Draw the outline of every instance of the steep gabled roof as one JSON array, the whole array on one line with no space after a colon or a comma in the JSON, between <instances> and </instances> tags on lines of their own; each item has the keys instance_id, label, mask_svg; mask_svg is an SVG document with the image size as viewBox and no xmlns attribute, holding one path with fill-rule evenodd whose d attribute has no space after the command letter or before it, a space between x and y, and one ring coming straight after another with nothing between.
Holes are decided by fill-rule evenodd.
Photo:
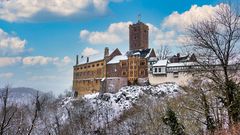
<instances>
[{"instance_id":1,"label":"steep gabled roof","mask_svg":"<svg viewBox=\"0 0 240 135\"><path fill-rule=\"evenodd\" d=\"M127 56L131 56L138 55L143 58L147 58L151 57L151 54L155 55L154 49L150 48L147 49L133 50L127 52L126 55Z\"/></svg>"},{"instance_id":2,"label":"steep gabled roof","mask_svg":"<svg viewBox=\"0 0 240 135\"><path fill-rule=\"evenodd\" d=\"M126 60L129 58L127 56L123 55L120 55L116 56L106 64L113 64L120 63L121 60Z\"/></svg>"},{"instance_id":3,"label":"steep gabled roof","mask_svg":"<svg viewBox=\"0 0 240 135\"><path fill-rule=\"evenodd\" d=\"M77 65L83 65L87 63L87 58L89 61L88 63L93 63L99 61L106 60L107 62L114 58L115 56L122 55L118 48L116 48L110 55L105 58L103 57L105 56L98 56L97 58L95 57L88 57L90 58L85 57L81 57L79 60L79 64Z\"/></svg>"}]
</instances>

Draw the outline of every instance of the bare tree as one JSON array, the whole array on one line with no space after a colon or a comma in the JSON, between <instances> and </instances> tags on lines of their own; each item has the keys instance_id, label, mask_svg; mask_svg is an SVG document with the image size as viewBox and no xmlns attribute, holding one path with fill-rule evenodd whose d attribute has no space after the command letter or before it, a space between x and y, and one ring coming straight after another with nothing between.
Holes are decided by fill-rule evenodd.
<instances>
[{"instance_id":1,"label":"bare tree","mask_svg":"<svg viewBox=\"0 0 240 135\"><path fill-rule=\"evenodd\" d=\"M232 67L237 67L237 62L232 60L236 59L237 55L235 55L239 53L240 26L240 17L237 11L231 5L225 4L220 4L219 9L215 13L215 14L208 19L200 22L195 23L189 27L188 32L189 30L191 46L195 53L198 57L198 61L205 73L206 77L215 83L218 88L216 92L220 94L218 98L221 98L224 104L228 111L229 118L229 122L232 123L240 120L236 120L236 115L239 119L240 112L233 111L235 108L234 103L237 98L235 93L235 88L232 87L234 82L233 78L237 70ZM218 65L216 66L212 65Z\"/></svg>"},{"instance_id":2,"label":"bare tree","mask_svg":"<svg viewBox=\"0 0 240 135\"><path fill-rule=\"evenodd\" d=\"M31 135L32 132L35 127L36 122L38 117L39 117L39 113L40 113L46 100L46 97L44 97L41 99L40 100L39 92L37 92L35 99L35 103L34 110L33 114L34 112L30 127L29 126L27 135Z\"/></svg>"},{"instance_id":3,"label":"bare tree","mask_svg":"<svg viewBox=\"0 0 240 135\"><path fill-rule=\"evenodd\" d=\"M158 58L161 60L168 58L166 57L168 56L172 53L171 52L168 46L166 45L161 45L159 49L157 49Z\"/></svg>"},{"instance_id":4,"label":"bare tree","mask_svg":"<svg viewBox=\"0 0 240 135\"><path fill-rule=\"evenodd\" d=\"M2 111L0 113L1 114L0 117L1 122L0 125L0 135L3 135L9 127L10 126L10 122L12 121L14 116L17 111L17 109L11 105L9 107L8 103L9 89L9 87L7 86L4 91L3 91L1 96L3 103Z\"/></svg>"}]
</instances>

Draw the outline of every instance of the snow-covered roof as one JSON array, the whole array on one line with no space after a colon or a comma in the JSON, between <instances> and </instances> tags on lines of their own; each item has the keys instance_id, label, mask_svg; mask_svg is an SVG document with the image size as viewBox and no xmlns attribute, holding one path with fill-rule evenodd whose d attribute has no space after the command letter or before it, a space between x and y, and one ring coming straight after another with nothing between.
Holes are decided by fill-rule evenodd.
<instances>
[{"instance_id":1,"label":"snow-covered roof","mask_svg":"<svg viewBox=\"0 0 240 135\"><path fill-rule=\"evenodd\" d=\"M140 55L140 52L137 52L132 55Z\"/></svg>"},{"instance_id":2,"label":"snow-covered roof","mask_svg":"<svg viewBox=\"0 0 240 135\"><path fill-rule=\"evenodd\" d=\"M166 66L169 67L175 67L188 66L195 65L198 63L194 62L181 62L179 63L170 63Z\"/></svg>"},{"instance_id":3,"label":"snow-covered roof","mask_svg":"<svg viewBox=\"0 0 240 135\"><path fill-rule=\"evenodd\" d=\"M106 64L114 64L118 63L122 60L126 60L129 58L127 56L123 55L120 55L116 56Z\"/></svg>"},{"instance_id":4,"label":"snow-covered roof","mask_svg":"<svg viewBox=\"0 0 240 135\"><path fill-rule=\"evenodd\" d=\"M145 57L146 58L148 58L150 55L152 51L152 47L149 52Z\"/></svg>"},{"instance_id":5,"label":"snow-covered roof","mask_svg":"<svg viewBox=\"0 0 240 135\"><path fill-rule=\"evenodd\" d=\"M157 61L158 60L157 57L150 57L148 61Z\"/></svg>"},{"instance_id":6,"label":"snow-covered roof","mask_svg":"<svg viewBox=\"0 0 240 135\"><path fill-rule=\"evenodd\" d=\"M167 64L168 60L160 60L155 64L152 65L154 66L167 66Z\"/></svg>"},{"instance_id":7,"label":"snow-covered roof","mask_svg":"<svg viewBox=\"0 0 240 135\"><path fill-rule=\"evenodd\" d=\"M135 50L131 50L126 53L127 56L140 55L140 57L145 58L151 57L150 56L150 55L153 50L151 47L151 49L149 48L147 49L143 49Z\"/></svg>"},{"instance_id":8,"label":"snow-covered roof","mask_svg":"<svg viewBox=\"0 0 240 135\"><path fill-rule=\"evenodd\" d=\"M89 57L89 62L88 63L99 61L104 60L104 57L101 55L95 55L97 56L93 56ZM77 65L86 64L87 62L87 57L80 57L79 60L79 64Z\"/></svg>"}]
</instances>

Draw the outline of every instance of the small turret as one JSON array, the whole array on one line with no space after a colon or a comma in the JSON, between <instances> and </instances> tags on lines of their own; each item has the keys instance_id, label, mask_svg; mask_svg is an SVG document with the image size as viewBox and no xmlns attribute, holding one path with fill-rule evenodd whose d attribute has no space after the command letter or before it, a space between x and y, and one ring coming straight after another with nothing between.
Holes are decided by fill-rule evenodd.
<instances>
[{"instance_id":1,"label":"small turret","mask_svg":"<svg viewBox=\"0 0 240 135\"><path fill-rule=\"evenodd\" d=\"M87 63L89 63L89 57L87 57Z\"/></svg>"},{"instance_id":2,"label":"small turret","mask_svg":"<svg viewBox=\"0 0 240 135\"><path fill-rule=\"evenodd\" d=\"M76 55L76 65L80 64L79 63L78 57L80 56Z\"/></svg>"},{"instance_id":3,"label":"small turret","mask_svg":"<svg viewBox=\"0 0 240 135\"><path fill-rule=\"evenodd\" d=\"M109 48L107 47L105 47L104 53L104 57L105 59L108 55L109 57Z\"/></svg>"}]
</instances>

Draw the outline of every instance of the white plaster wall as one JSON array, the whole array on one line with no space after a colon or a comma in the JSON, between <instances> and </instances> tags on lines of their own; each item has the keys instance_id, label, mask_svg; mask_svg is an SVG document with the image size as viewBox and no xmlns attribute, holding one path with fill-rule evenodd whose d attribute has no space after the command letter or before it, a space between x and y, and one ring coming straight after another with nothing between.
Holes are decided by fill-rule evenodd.
<instances>
[{"instance_id":1,"label":"white plaster wall","mask_svg":"<svg viewBox=\"0 0 240 135\"><path fill-rule=\"evenodd\" d=\"M170 82L174 82L178 84L179 85L187 85L190 80L191 82L192 76L192 74L190 73L183 72L179 72L178 75L177 79L176 77L174 77L173 73L167 73L167 76L161 75L161 76L159 75L155 75L151 74L147 75L149 76L149 83L152 85L157 85L163 83Z\"/></svg>"},{"instance_id":2,"label":"white plaster wall","mask_svg":"<svg viewBox=\"0 0 240 135\"><path fill-rule=\"evenodd\" d=\"M162 74L166 73L166 67L153 67L153 73L156 74ZM161 68L161 72L159 72L159 68ZM155 72L155 69L157 69L157 72Z\"/></svg>"}]
</instances>

